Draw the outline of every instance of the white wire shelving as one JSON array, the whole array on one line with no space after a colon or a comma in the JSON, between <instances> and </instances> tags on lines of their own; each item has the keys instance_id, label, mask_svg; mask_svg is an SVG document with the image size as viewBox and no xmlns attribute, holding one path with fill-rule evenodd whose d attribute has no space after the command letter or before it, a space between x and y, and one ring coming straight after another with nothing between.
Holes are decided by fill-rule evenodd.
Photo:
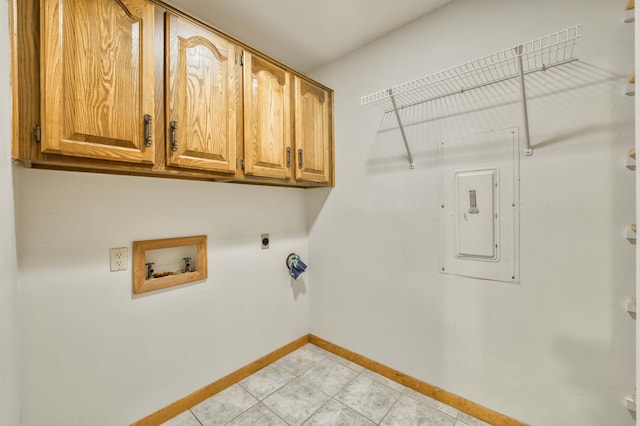
<instances>
[{"instance_id":1,"label":"white wire shelving","mask_svg":"<svg viewBox=\"0 0 640 426\"><path fill-rule=\"evenodd\" d=\"M525 155L532 155L532 150L530 145L526 91L524 76L535 72L542 71L578 60L574 55L574 49L581 36L581 25L576 25L566 29L523 43L439 72L407 82L361 97L361 105L373 104L388 113L394 110L407 152L411 168L413 168L413 158L406 137L399 112L401 109L487 86L516 78L520 80L520 92L522 100Z\"/></svg>"}]
</instances>

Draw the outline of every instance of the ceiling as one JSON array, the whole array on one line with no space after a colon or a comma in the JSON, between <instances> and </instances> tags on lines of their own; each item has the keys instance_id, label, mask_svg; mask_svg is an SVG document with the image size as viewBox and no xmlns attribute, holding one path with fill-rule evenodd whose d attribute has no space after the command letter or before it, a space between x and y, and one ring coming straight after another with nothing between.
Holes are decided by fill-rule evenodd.
<instances>
[{"instance_id":1,"label":"ceiling","mask_svg":"<svg viewBox=\"0 0 640 426\"><path fill-rule=\"evenodd\" d=\"M330 62L347 53L453 0L168 0L172 4L231 36L304 73Z\"/></svg>"}]
</instances>

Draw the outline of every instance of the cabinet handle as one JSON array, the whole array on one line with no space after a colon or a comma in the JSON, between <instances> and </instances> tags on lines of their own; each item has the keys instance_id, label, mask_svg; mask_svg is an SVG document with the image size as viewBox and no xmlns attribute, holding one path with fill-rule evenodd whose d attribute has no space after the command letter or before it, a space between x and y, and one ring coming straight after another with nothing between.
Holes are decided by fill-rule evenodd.
<instances>
[{"instance_id":1,"label":"cabinet handle","mask_svg":"<svg viewBox=\"0 0 640 426\"><path fill-rule=\"evenodd\" d=\"M152 145L152 138L151 133L152 119L151 115L145 113L144 118L144 143L146 147L151 147Z\"/></svg>"},{"instance_id":2,"label":"cabinet handle","mask_svg":"<svg viewBox=\"0 0 640 426\"><path fill-rule=\"evenodd\" d=\"M177 131L178 125L177 121L171 121L170 124L170 136L171 140L170 144L172 152L176 152L178 149Z\"/></svg>"},{"instance_id":3,"label":"cabinet handle","mask_svg":"<svg viewBox=\"0 0 640 426\"><path fill-rule=\"evenodd\" d=\"M304 150L300 149L298 151L298 168L301 169L303 168L303 151Z\"/></svg>"},{"instance_id":4,"label":"cabinet handle","mask_svg":"<svg viewBox=\"0 0 640 426\"><path fill-rule=\"evenodd\" d=\"M289 168L291 167L291 147L287 147L286 150L286 167Z\"/></svg>"}]
</instances>

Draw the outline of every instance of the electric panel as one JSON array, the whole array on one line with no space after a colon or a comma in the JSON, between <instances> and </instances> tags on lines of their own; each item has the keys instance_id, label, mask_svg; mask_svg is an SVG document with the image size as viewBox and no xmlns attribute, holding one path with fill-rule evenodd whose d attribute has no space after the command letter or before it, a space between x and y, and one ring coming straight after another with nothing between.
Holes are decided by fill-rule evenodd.
<instances>
[{"instance_id":1,"label":"electric panel","mask_svg":"<svg viewBox=\"0 0 640 426\"><path fill-rule=\"evenodd\" d=\"M439 172L440 250L439 272L487 280L509 282L519 282L519 151L517 127L473 134L455 139L442 141L439 145Z\"/></svg>"},{"instance_id":2,"label":"electric panel","mask_svg":"<svg viewBox=\"0 0 640 426\"><path fill-rule=\"evenodd\" d=\"M456 191L457 202L455 211L456 229L456 257L465 257L488 260L494 260L498 259L496 198L497 174L496 168L486 170L473 170L459 171L455 173Z\"/></svg>"}]
</instances>

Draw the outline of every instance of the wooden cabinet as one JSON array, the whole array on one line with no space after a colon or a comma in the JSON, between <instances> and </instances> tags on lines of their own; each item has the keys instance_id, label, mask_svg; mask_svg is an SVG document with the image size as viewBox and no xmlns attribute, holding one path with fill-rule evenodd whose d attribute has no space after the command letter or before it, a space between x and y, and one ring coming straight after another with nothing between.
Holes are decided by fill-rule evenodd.
<instances>
[{"instance_id":1,"label":"wooden cabinet","mask_svg":"<svg viewBox=\"0 0 640 426\"><path fill-rule=\"evenodd\" d=\"M295 133L297 166L295 179L305 181L330 184L332 169L332 159L330 153L332 145L332 115L331 111L332 101L330 92L315 84L296 76L295 81Z\"/></svg>"},{"instance_id":2,"label":"wooden cabinet","mask_svg":"<svg viewBox=\"0 0 640 426\"><path fill-rule=\"evenodd\" d=\"M154 6L145 0L43 0L41 4L41 152L81 157L139 163L154 163L154 147L149 138L145 138L145 114L147 123L154 110Z\"/></svg>"},{"instance_id":3,"label":"wooden cabinet","mask_svg":"<svg viewBox=\"0 0 640 426\"><path fill-rule=\"evenodd\" d=\"M244 74L245 138L245 173L249 175L285 179L293 178L297 181L303 181L325 184L330 183L332 170L331 146L332 140L331 93L320 86L298 77L270 62L250 54L245 54ZM296 85L292 92L292 81Z\"/></svg>"},{"instance_id":4,"label":"wooden cabinet","mask_svg":"<svg viewBox=\"0 0 640 426\"><path fill-rule=\"evenodd\" d=\"M10 0L12 5L12 30L13 157L27 167L302 187L333 186L333 92L291 69L160 1L152 0Z\"/></svg>"},{"instance_id":5,"label":"wooden cabinet","mask_svg":"<svg viewBox=\"0 0 640 426\"><path fill-rule=\"evenodd\" d=\"M236 150L242 134L238 127L241 122L241 75L240 52L237 45L194 23L167 12L166 29L167 40L166 63L166 104L167 164L173 166L232 173L236 171Z\"/></svg>"},{"instance_id":6,"label":"wooden cabinet","mask_svg":"<svg viewBox=\"0 0 640 426\"><path fill-rule=\"evenodd\" d=\"M247 51L244 56L244 139L245 169L246 175L283 179L289 179L292 175L291 171L293 146L292 135L292 85L290 72Z\"/></svg>"}]
</instances>

